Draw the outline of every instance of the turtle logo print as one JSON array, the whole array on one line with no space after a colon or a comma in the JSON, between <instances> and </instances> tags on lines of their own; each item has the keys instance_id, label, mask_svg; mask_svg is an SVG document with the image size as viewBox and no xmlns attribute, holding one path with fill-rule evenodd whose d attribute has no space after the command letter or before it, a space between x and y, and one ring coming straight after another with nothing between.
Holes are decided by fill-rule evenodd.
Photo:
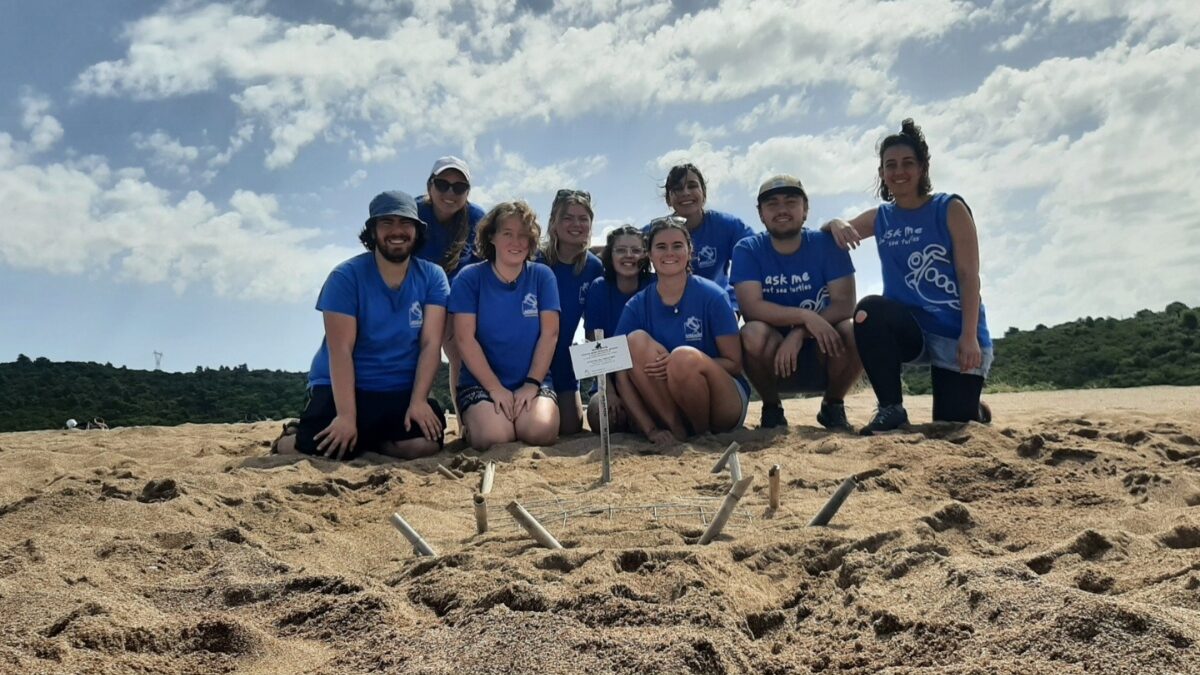
<instances>
[{"instance_id":1,"label":"turtle logo print","mask_svg":"<svg viewBox=\"0 0 1200 675\"><path fill-rule=\"evenodd\" d=\"M931 244L921 251L915 251L909 256L907 261L910 272L904 276L906 285L925 301L937 305L946 305L957 310L962 309L956 282L937 268L938 263L949 265L950 261L946 248L939 244ZM941 300L930 296L930 294L941 296Z\"/></svg>"},{"instance_id":2,"label":"turtle logo print","mask_svg":"<svg viewBox=\"0 0 1200 675\"><path fill-rule=\"evenodd\" d=\"M825 309L829 303L829 292L827 287L822 287L815 298L805 299L799 303L799 308L819 313Z\"/></svg>"},{"instance_id":3,"label":"turtle logo print","mask_svg":"<svg viewBox=\"0 0 1200 675\"><path fill-rule=\"evenodd\" d=\"M696 251L696 261L699 268L713 267L716 263L717 252L715 247L711 246L705 246Z\"/></svg>"},{"instance_id":4,"label":"turtle logo print","mask_svg":"<svg viewBox=\"0 0 1200 675\"><path fill-rule=\"evenodd\" d=\"M589 288L589 284L584 284L579 290L578 300L581 307L585 304L586 300L587 293Z\"/></svg>"},{"instance_id":5,"label":"turtle logo print","mask_svg":"<svg viewBox=\"0 0 1200 675\"><path fill-rule=\"evenodd\" d=\"M689 316L684 323L684 336L686 341L701 341L703 338L702 324L699 318L695 316Z\"/></svg>"},{"instance_id":6,"label":"turtle logo print","mask_svg":"<svg viewBox=\"0 0 1200 675\"><path fill-rule=\"evenodd\" d=\"M526 317L534 317L538 316L538 299L536 293L527 293L522 302L522 314Z\"/></svg>"},{"instance_id":7,"label":"turtle logo print","mask_svg":"<svg viewBox=\"0 0 1200 675\"><path fill-rule=\"evenodd\" d=\"M408 314L409 316L410 327L423 327L423 309L419 301L414 301L410 307Z\"/></svg>"}]
</instances>

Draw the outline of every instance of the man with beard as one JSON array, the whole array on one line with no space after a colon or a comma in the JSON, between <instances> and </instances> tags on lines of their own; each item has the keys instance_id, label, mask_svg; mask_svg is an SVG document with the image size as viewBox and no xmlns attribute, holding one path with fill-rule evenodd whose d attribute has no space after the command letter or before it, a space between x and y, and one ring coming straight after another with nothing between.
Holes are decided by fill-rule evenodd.
<instances>
[{"instance_id":1,"label":"man with beard","mask_svg":"<svg viewBox=\"0 0 1200 675\"><path fill-rule=\"evenodd\" d=\"M309 399L295 432L294 443L286 436L277 443L278 452L297 451L341 460L368 450L406 459L434 454L442 447L445 415L438 402L428 397L440 359L449 290L446 274L438 264L413 256L423 243L428 225L420 219L415 200L404 192L392 191L379 194L370 203L369 216L358 238L368 250L336 266L327 279L315 304L324 317L325 337L312 362L309 377Z\"/></svg>"},{"instance_id":2,"label":"man with beard","mask_svg":"<svg viewBox=\"0 0 1200 675\"><path fill-rule=\"evenodd\" d=\"M808 212L808 199L800 180L794 177L781 174L766 181L760 188L756 207L767 231L741 241L734 247L731 279L746 322L740 332L746 373L763 400L760 428L787 426L780 398L780 393L821 392L825 393L817 419L827 429L850 430L842 400L862 371L855 347L851 317L856 301L853 265L847 252L839 248L830 234L803 228Z\"/></svg>"}]
</instances>

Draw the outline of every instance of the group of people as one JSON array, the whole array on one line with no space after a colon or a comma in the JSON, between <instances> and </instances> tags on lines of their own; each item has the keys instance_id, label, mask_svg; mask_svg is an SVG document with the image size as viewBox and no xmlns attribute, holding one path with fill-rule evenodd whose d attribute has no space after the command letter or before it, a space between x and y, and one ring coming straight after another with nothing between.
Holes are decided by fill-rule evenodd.
<instances>
[{"instance_id":1,"label":"group of people","mask_svg":"<svg viewBox=\"0 0 1200 675\"><path fill-rule=\"evenodd\" d=\"M582 190L559 189L552 203L544 237L535 211L524 201L501 202L486 213L468 200L472 178L465 161L447 156L435 162L420 198L393 190L374 197L359 238L367 250L335 267L315 303L324 318L325 336L309 371L309 400L292 435L278 443L279 450L341 458L369 450L403 458L427 456L442 448L447 414L430 394L443 350L450 365L450 383L461 432L478 451L506 441L548 446L564 435L599 428L600 396L584 402L568 351L581 320L587 337L626 335L633 368L608 375L607 415L612 430L640 433L656 444L671 444L697 434L728 431L744 425L752 386L763 400L761 428L786 426L781 396L786 393L823 393L817 421L831 430L851 430L842 400L865 369L879 406L861 434L885 433L908 424L900 377L904 363L928 363L932 371L934 420L989 422L991 412L980 397L993 354L980 295L978 242L971 211L961 196L931 192L929 149L919 127L909 120L879 144L878 194L883 203L848 221L833 219L818 229L806 228L810 200L800 180L787 174L771 177L758 189L757 211L766 232L755 233L734 215L709 209L703 172L690 163L671 168L663 193L670 214L639 228L627 224L609 231L598 257L590 248L594 211L591 196ZM849 249L875 236L883 275L883 294L858 299Z\"/></svg>"}]
</instances>

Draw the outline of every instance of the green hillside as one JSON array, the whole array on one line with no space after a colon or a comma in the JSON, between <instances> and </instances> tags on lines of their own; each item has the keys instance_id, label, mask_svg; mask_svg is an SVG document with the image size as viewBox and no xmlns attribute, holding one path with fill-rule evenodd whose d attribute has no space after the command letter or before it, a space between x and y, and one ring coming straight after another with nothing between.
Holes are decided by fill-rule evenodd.
<instances>
[{"instance_id":1,"label":"green hillside","mask_svg":"<svg viewBox=\"0 0 1200 675\"><path fill-rule=\"evenodd\" d=\"M296 417L304 402L306 374L248 369L245 365L183 373L131 370L104 364L71 362L57 363L43 358L31 359L22 355L14 362L0 363L0 431L60 428L69 417L83 422L101 416L112 426L222 423ZM1052 327L1038 326L1032 330L1011 329L996 341L996 359L989 382L990 391L1164 385L1200 385L1200 311L1175 302L1161 312L1144 310L1127 319L1089 317ZM905 374L905 387L911 394L929 392L928 369L915 369ZM435 382L434 395L448 408L447 368L443 365Z\"/></svg>"},{"instance_id":2,"label":"green hillside","mask_svg":"<svg viewBox=\"0 0 1200 675\"><path fill-rule=\"evenodd\" d=\"M1087 317L1051 327L1041 325L1026 331L1010 328L1004 337L995 340L996 357L987 387L992 391L1148 386L1153 385L1200 385L1200 309L1191 309L1176 301L1161 312L1142 310L1133 317L1125 319ZM906 388L910 393L928 393L930 387L927 369L915 369L904 376Z\"/></svg>"},{"instance_id":3,"label":"green hillside","mask_svg":"<svg viewBox=\"0 0 1200 675\"><path fill-rule=\"evenodd\" d=\"M0 431L61 428L67 419L75 418L81 423L100 416L111 426L152 425L174 425L184 423L222 423L297 417L305 401L306 374L266 370L250 370L244 365L214 369L200 368L191 373L133 370L94 363L72 362L51 362L44 358L30 359L22 355L14 362L0 364ZM448 369L443 365L435 381L434 397L448 406Z\"/></svg>"}]
</instances>

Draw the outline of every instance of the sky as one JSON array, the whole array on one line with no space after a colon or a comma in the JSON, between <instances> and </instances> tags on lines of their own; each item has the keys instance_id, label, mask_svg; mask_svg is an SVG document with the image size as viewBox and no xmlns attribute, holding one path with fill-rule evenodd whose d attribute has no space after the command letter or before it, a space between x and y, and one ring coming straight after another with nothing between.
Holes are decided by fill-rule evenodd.
<instances>
[{"instance_id":1,"label":"sky","mask_svg":"<svg viewBox=\"0 0 1200 675\"><path fill-rule=\"evenodd\" d=\"M811 198L810 227L872 207L878 141L912 116L928 136L934 190L960 194L973 208L980 239L982 290L992 334L1090 316L1124 316L1176 302L1200 303L1200 8L1194 0L1057 0L970 2L951 0L479 0L247 0L243 2L0 0L0 362L26 356L150 368L183 371L223 365L305 371L323 334L315 297L331 267L362 250L356 239L372 196L387 189L419 193L437 156L458 154L473 167L472 200L486 208L506 199L525 198L545 219L554 191L565 186L591 191L596 212L595 237L622 223L642 224L666 212L660 188L670 166L690 160L706 173L709 208L733 213L761 231L754 204L757 186L771 174L800 176ZM853 253L859 296L882 290L876 249L871 242Z\"/></svg>"}]
</instances>

